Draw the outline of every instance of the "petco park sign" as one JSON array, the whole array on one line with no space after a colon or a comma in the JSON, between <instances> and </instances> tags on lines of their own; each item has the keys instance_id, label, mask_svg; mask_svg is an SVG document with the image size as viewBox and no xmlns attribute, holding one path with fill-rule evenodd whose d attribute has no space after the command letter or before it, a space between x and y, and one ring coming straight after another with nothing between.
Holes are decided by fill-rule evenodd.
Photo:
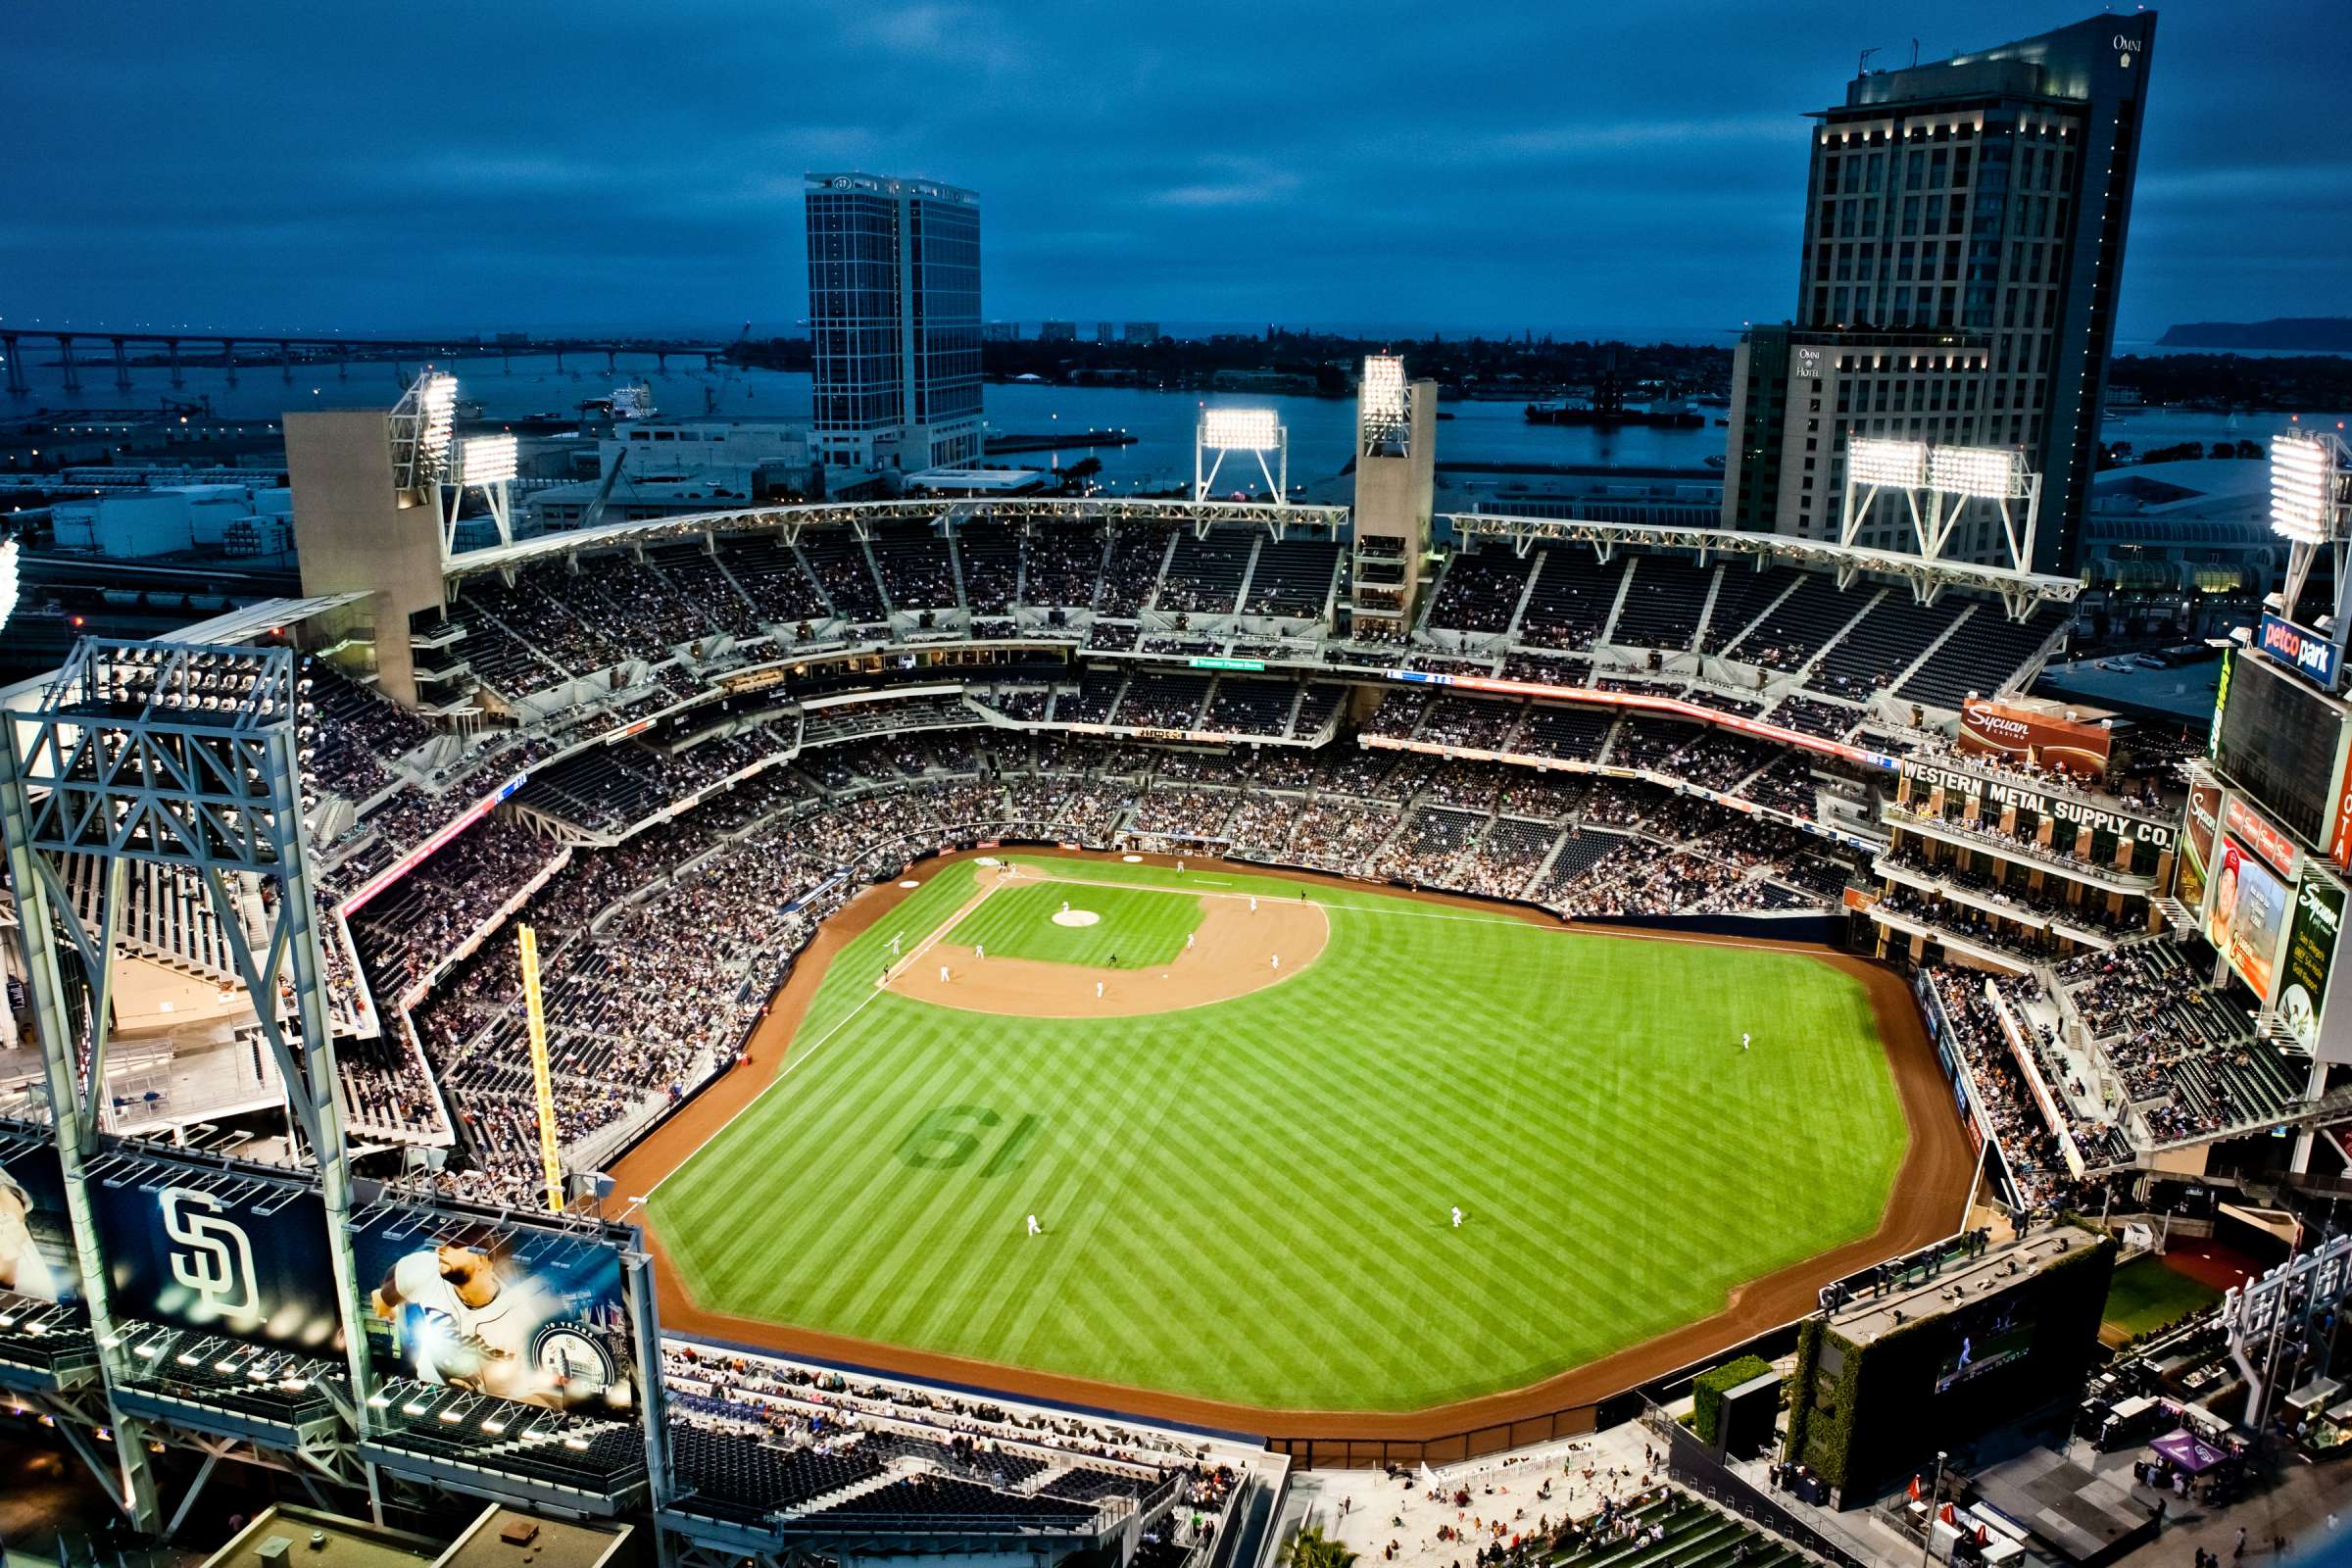
<instances>
[{"instance_id":1,"label":"petco park sign","mask_svg":"<svg viewBox=\"0 0 2352 1568\"><path fill-rule=\"evenodd\" d=\"M2335 690L2340 669L2341 649L2329 639L2276 614L2265 612L2260 624L2260 649L2266 654L2326 692Z\"/></svg>"},{"instance_id":2,"label":"petco park sign","mask_svg":"<svg viewBox=\"0 0 2352 1568\"><path fill-rule=\"evenodd\" d=\"M2025 782L1985 777L1972 772L1905 759L1899 766L1903 777L1998 805L2005 805L2080 828L2085 827L2157 850L2172 849L2178 836L2175 824L2115 810L2074 796L2044 791Z\"/></svg>"}]
</instances>

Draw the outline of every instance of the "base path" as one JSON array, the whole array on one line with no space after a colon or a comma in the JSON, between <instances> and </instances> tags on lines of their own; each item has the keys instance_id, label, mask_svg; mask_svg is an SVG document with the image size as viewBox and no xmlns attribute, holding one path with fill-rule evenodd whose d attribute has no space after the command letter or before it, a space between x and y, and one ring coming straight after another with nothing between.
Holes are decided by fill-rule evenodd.
<instances>
[{"instance_id":1,"label":"base path","mask_svg":"<svg viewBox=\"0 0 2352 1568\"><path fill-rule=\"evenodd\" d=\"M1421 890L1381 888L1396 897L1567 932L1802 953L1850 974L1866 988L1910 1133L1909 1146L1881 1225L1872 1235L1737 1288L1722 1312L1523 1388L1411 1412L1283 1410L1148 1390L808 1330L711 1311L694 1302L651 1227L660 1317L666 1331L908 1377L1263 1437L1286 1444L1349 1440L1369 1445L1353 1462L1378 1463L1382 1444L1436 1443L1476 1432L1482 1451L1548 1435L1554 1414L1577 1411L1814 1311L1820 1286L1958 1231L1976 1161L1906 980L1886 965L1806 944L1679 935L1563 920L1539 909ZM792 1038L832 957L848 940L882 919L908 896L895 881L865 892L820 929L757 1028L741 1064L697 1096L614 1165L613 1212L683 1163L781 1072ZM1233 868L1296 882L1362 891L1375 885L1318 873L1231 862ZM1023 860L1117 858L1088 852L1021 848ZM1527 1435L1488 1444L1514 1423L1530 1423ZM1174 857L1147 857L1150 863L1174 867ZM963 852L926 864L975 858Z\"/></svg>"},{"instance_id":2,"label":"base path","mask_svg":"<svg viewBox=\"0 0 2352 1568\"><path fill-rule=\"evenodd\" d=\"M1001 878L984 874L983 887L890 971L886 990L930 1004L979 1012L1035 1017L1102 1017L1152 1014L1231 1000L1280 983L1299 973L1321 954L1330 939L1329 918L1322 906L1312 902L1205 893L1190 888L1140 883L1118 885L1198 898L1203 910L1192 944L1164 964L1139 969L1119 969L1006 956L981 958L974 949L944 940L991 896L1007 887L1036 885L1040 877ZM1083 911L1086 895L1103 884L1050 877L1041 879L1066 887L1073 911ZM944 964L951 979L939 978Z\"/></svg>"}]
</instances>

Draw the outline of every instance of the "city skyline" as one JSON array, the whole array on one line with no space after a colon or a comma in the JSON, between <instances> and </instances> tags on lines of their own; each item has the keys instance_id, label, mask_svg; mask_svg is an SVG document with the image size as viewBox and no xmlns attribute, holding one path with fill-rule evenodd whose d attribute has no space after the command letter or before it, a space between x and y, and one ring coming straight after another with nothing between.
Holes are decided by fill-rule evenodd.
<instances>
[{"instance_id":1,"label":"city skyline","mask_svg":"<svg viewBox=\"0 0 2352 1568\"><path fill-rule=\"evenodd\" d=\"M159 13L134 46L65 10L25 17L5 78L24 150L0 177L0 271L11 278L9 322L366 329L639 325L798 331L805 309L801 173L833 166L934 178L979 190L992 213L983 285L990 317L1509 331L1597 325L1706 335L1788 316L1807 153L1806 112L1830 100L1869 46L1874 68L1976 47L2095 15L2082 4L1893 5L1863 22L1825 7L1738 8L1694 1L1624 17L1474 15L1344 28L1322 11L1198 10L1159 33L1067 7L707 7L665 14L661 48L626 47L620 14L500 11L446 46L395 19L251 6L246 27ZM2338 256L2352 222L2340 154L2324 155L2328 8L2302 3L2244 18L2194 2L2166 8L2116 336L2142 343L2180 320L2341 313ZM110 82L109 114L89 114L91 81Z\"/></svg>"}]
</instances>

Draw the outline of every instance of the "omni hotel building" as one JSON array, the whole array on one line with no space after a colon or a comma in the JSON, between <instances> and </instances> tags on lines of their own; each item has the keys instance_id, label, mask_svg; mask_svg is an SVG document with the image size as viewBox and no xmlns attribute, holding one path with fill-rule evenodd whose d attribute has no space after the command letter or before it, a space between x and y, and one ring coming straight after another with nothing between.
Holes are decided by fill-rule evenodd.
<instances>
[{"instance_id":1,"label":"omni hotel building","mask_svg":"<svg viewBox=\"0 0 2352 1568\"><path fill-rule=\"evenodd\" d=\"M2071 572L2090 483L2156 16L2101 16L2034 37L1907 68L1867 73L1850 80L1844 103L1816 114L1795 315L1790 322L1751 328L1736 355L1723 525L1825 540L1838 537L1849 434L2020 449L2043 484L2034 570ZM1945 551L1950 557L2007 564L1998 516L1980 503ZM1908 547L1909 521L1899 506L1882 505L1855 542L1894 550Z\"/></svg>"},{"instance_id":2,"label":"omni hotel building","mask_svg":"<svg viewBox=\"0 0 2352 1568\"><path fill-rule=\"evenodd\" d=\"M972 464L982 453L979 208L975 193L937 182L851 173L808 173L805 193L813 398L811 448L815 460L833 467L913 470Z\"/></svg>"}]
</instances>

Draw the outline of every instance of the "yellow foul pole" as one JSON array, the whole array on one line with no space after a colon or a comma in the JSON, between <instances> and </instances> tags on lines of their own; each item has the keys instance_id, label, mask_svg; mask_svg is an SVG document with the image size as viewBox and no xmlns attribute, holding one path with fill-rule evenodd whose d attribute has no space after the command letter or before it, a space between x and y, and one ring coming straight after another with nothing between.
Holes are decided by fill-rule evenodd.
<instances>
[{"instance_id":1,"label":"yellow foul pole","mask_svg":"<svg viewBox=\"0 0 2352 1568\"><path fill-rule=\"evenodd\" d=\"M522 974L547 1201L551 1213L564 1211L563 1179L534 928L526 925L518 927Z\"/></svg>"}]
</instances>

